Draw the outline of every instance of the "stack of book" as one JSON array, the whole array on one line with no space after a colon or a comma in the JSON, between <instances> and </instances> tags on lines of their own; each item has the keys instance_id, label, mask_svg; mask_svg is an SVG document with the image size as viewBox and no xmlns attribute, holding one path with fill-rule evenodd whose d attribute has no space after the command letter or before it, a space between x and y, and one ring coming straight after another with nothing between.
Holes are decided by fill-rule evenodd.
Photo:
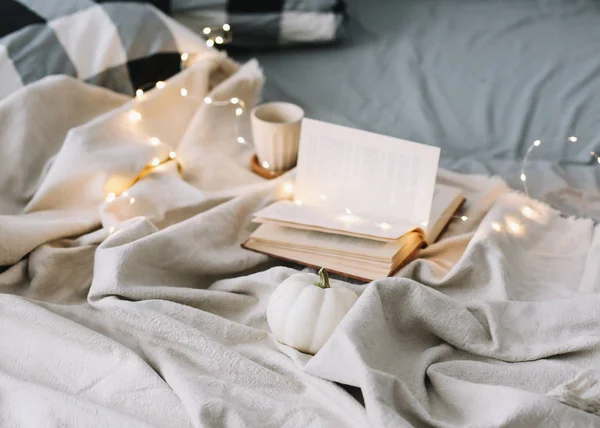
<instances>
[{"instance_id":1,"label":"stack of book","mask_svg":"<svg viewBox=\"0 0 600 428\"><path fill-rule=\"evenodd\" d=\"M317 121L305 119L302 126L294 199L279 201L254 214L253 221L261 224L243 245L246 248L280 258L315 267L324 267L330 271L366 281L378 279L392 275L401 267L417 255L419 249L435 241L464 201L463 196L459 189L435 183L440 151L434 147Z\"/></svg>"}]
</instances>

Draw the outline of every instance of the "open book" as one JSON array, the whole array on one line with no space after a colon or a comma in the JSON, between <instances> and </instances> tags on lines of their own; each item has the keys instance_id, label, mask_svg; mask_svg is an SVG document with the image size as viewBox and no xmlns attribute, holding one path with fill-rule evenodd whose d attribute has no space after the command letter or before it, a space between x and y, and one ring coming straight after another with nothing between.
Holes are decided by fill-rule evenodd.
<instances>
[{"instance_id":1,"label":"open book","mask_svg":"<svg viewBox=\"0 0 600 428\"><path fill-rule=\"evenodd\" d=\"M435 183L439 153L438 148L312 120L304 119L302 127L294 201L279 201L256 213L253 221L262 224L242 246L246 248L315 267L324 267L331 271L367 281L389 276L415 256L420 248L435 241L464 200L460 190Z\"/></svg>"}]
</instances>

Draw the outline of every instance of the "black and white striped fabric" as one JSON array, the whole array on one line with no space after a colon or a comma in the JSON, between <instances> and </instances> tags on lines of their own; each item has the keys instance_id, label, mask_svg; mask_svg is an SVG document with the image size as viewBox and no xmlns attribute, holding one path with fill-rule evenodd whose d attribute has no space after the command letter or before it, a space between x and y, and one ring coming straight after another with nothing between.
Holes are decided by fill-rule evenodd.
<instances>
[{"instance_id":1,"label":"black and white striped fabric","mask_svg":"<svg viewBox=\"0 0 600 428\"><path fill-rule=\"evenodd\" d=\"M49 75L64 74L123 93L133 95L135 89L156 81L166 79L181 70L181 52L195 53L206 49L204 40L163 13L169 11L171 0L155 0L151 2L72 0L0 0L0 99L28 84Z\"/></svg>"},{"instance_id":2,"label":"black and white striped fabric","mask_svg":"<svg viewBox=\"0 0 600 428\"><path fill-rule=\"evenodd\" d=\"M172 0L172 12L175 19L200 34L205 27L218 28L226 23L230 25L232 38L230 43L235 46L252 47L275 46L296 43L326 43L337 39L340 35L346 15L346 8L343 0Z\"/></svg>"}]
</instances>

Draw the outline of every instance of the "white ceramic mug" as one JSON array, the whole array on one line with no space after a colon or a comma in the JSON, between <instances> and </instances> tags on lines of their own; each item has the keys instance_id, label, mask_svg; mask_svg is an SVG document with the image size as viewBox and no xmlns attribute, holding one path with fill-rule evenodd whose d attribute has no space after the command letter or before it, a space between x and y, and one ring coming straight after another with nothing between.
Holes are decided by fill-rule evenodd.
<instances>
[{"instance_id":1,"label":"white ceramic mug","mask_svg":"<svg viewBox=\"0 0 600 428\"><path fill-rule=\"evenodd\" d=\"M283 102L271 102L255 107L251 113L252 135L259 162L264 168L276 171L282 171L290 169L296 164L298 153L301 123L305 113L302 108L294 104Z\"/></svg>"}]
</instances>

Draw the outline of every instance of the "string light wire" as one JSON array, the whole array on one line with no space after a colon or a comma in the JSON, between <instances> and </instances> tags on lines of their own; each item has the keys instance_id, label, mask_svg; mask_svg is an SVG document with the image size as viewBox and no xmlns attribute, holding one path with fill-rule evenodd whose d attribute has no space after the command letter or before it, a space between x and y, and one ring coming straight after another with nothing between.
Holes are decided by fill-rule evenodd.
<instances>
[{"instance_id":1,"label":"string light wire","mask_svg":"<svg viewBox=\"0 0 600 428\"><path fill-rule=\"evenodd\" d=\"M216 100L211 97L207 96L201 99L206 106L223 107L235 107L235 132L237 136L236 141L241 144L246 144L245 138L239 135L240 118L246 112L246 103L238 97L234 97L224 100ZM142 179L156 170L156 168L169 162L175 162L179 174L183 175L183 168L174 149L169 146L168 155L162 158L158 156L153 157L148 165L142 169L127 187L129 189ZM127 113L129 119L133 124L143 120L143 116L135 107L144 101L145 90L139 87L135 92L132 106ZM105 198L105 202L109 204L113 202L120 197L128 197L128 193L127 189L119 194L115 192L108 192ZM197 100L201 98L188 95L191 93L185 88L181 87L178 91L182 97ZM150 89L155 88L161 90L167 87L166 81L158 81L148 88ZM147 139L152 145L157 147L164 143L157 137L152 136ZM182 53L181 58L182 64L182 68L185 68L190 57L189 53ZM130 197L128 202L133 205L136 201L134 197ZM223 31L229 31L229 26L224 24Z\"/></svg>"}]
</instances>

